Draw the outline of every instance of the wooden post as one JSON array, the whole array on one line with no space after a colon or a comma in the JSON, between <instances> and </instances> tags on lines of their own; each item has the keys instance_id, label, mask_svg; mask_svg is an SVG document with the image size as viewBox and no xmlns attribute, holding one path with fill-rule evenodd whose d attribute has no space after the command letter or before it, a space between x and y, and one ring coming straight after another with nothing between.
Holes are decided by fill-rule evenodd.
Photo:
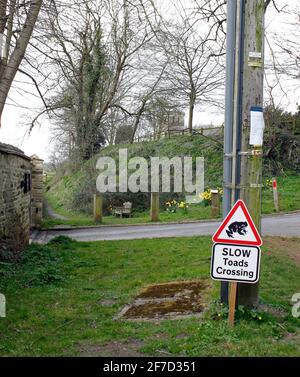
<instances>
[{"instance_id":1,"label":"wooden post","mask_svg":"<svg viewBox=\"0 0 300 377\"><path fill-rule=\"evenodd\" d=\"M272 179L273 195L274 201L274 205L276 212L279 212L279 199L277 186L277 182L276 178L274 178Z\"/></svg>"},{"instance_id":2,"label":"wooden post","mask_svg":"<svg viewBox=\"0 0 300 377\"><path fill-rule=\"evenodd\" d=\"M265 0L246 0L245 5L244 49L243 84L242 121L242 153L241 160L241 183L240 198L244 200L247 206L257 228L260 232L261 220L261 202L262 170L262 146L249 147L250 125L250 113L251 107L261 107L263 106L264 52L264 22ZM258 283L254 284L247 284L239 283L238 288L238 303L252 307L258 305Z\"/></svg>"},{"instance_id":3,"label":"wooden post","mask_svg":"<svg viewBox=\"0 0 300 377\"><path fill-rule=\"evenodd\" d=\"M95 194L94 195L94 204L93 208L94 218L94 222L101 223L102 221L102 213L103 199L101 194L97 193Z\"/></svg>"},{"instance_id":4,"label":"wooden post","mask_svg":"<svg viewBox=\"0 0 300 377\"><path fill-rule=\"evenodd\" d=\"M236 303L237 291L237 282L233 282L231 283L230 284L229 305L228 326L232 327L234 326L235 314Z\"/></svg>"},{"instance_id":5,"label":"wooden post","mask_svg":"<svg viewBox=\"0 0 300 377\"><path fill-rule=\"evenodd\" d=\"M151 195L151 211L150 215L151 217L151 221L159 221L159 193L157 192L152 192Z\"/></svg>"},{"instance_id":6,"label":"wooden post","mask_svg":"<svg viewBox=\"0 0 300 377\"><path fill-rule=\"evenodd\" d=\"M211 212L212 218L218 218L220 214L220 198L219 191L217 190L211 190Z\"/></svg>"}]
</instances>

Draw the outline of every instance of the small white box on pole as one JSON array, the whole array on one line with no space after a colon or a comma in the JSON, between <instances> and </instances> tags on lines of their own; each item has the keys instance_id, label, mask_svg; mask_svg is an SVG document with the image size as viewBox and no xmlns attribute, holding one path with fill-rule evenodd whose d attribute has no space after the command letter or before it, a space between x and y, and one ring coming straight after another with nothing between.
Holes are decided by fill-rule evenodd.
<instances>
[{"instance_id":1,"label":"small white box on pole","mask_svg":"<svg viewBox=\"0 0 300 377\"><path fill-rule=\"evenodd\" d=\"M263 144L263 135L265 126L263 114L263 109L260 107L251 107L250 114L250 139L249 144L251 145L258 146L262 146Z\"/></svg>"}]
</instances>

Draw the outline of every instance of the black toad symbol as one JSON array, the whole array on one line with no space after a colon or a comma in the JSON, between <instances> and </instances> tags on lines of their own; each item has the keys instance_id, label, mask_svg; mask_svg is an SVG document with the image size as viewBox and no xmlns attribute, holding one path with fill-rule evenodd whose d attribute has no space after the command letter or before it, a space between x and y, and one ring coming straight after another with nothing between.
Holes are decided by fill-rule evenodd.
<instances>
[{"instance_id":1,"label":"black toad symbol","mask_svg":"<svg viewBox=\"0 0 300 377\"><path fill-rule=\"evenodd\" d=\"M243 236L246 235L247 231L246 229L248 225L248 223L246 222L233 222L228 226L228 230L226 230L227 235L231 238L235 238L233 236L234 233L238 233L238 234Z\"/></svg>"}]
</instances>

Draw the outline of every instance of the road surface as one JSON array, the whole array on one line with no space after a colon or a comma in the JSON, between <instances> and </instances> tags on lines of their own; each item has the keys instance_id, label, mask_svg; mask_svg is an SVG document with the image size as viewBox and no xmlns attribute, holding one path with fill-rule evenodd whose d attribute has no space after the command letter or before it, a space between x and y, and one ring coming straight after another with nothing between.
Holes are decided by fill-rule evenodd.
<instances>
[{"instance_id":1,"label":"road surface","mask_svg":"<svg viewBox=\"0 0 300 377\"><path fill-rule=\"evenodd\" d=\"M46 243L53 238L60 235L67 236L78 241L118 240L141 239L152 238L179 237L205 235L212 235L217 229L221 222L200 222L177 224L159 224L139 225L117 226L106 226L90 228L55 230L35 231L32 235L32 242ZM277 236L300 237L300 213L293 213L289 214L282 214L262 217L262 236Z\"/></svg>"}]
</instances>

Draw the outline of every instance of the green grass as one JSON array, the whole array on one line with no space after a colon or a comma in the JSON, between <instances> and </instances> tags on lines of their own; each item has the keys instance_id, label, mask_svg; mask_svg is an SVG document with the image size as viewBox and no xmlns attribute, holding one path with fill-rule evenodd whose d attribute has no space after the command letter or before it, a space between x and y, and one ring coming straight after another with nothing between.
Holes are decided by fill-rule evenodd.
<instances>
[{"instance_id":1,"label":"green grass","mask_svg":"<svg viewBox=\"0 0 300 377\"><path fill-rule=\"evenodd\" d=\"M81 226L89 226L96 225L92 217L92 216L77 212L67 210L62 206L58 204L51 194L46 193L47 200L53 210L57 213L67 218L69 220L62 220L44 217L43 222L43 228L49 228L58 225ZM210 206L205 206L201 204L196 205L194 204L189 207L186 214L183 209L178 209L174 214L165 210L161 211L159 221L163 223L187 221L211 219L211 210ZM149 210L144 212L136 212L129 218L123 218L112 216L103 216L103 225L132 224L151 223Z\"/></svg>"},{"instance_id":2,"label":"green grass","mask_svg":"<svg viewBox=\"0 0 300 377\"><path fill-rule=\"evenodd\" d=\"M62 203L57 200L57 192L55 196L52 191L45 194L50 205L56 213L65 216L69 220L61 220L45 218L42 225L46 228L58 225L81 226L90 226L95 225L92 216L72 211L66 210ZM287 212L296 210L300 210L300 175L291 175L277 178L280 204L280 211ZM160 220L163 223L212 219L210 206L205 207L203 204L190 205L186 214L181 208L175 213L171 213L161 209ZM122 218L111 216L105 216L103 219L103 225L150 223L150 217L149 212L137 212L130 218ZM268 214L275 213L272 188L267 187L262 190L262 210L263 214Z\"/></svg>"},{"instance_id":3,"label":"green grass","mask_svg":"<svg viewBox=\"0 0 300 377\"><path fill-rule=\"evenodd\" d=\"M222 184L223 151L222 144L198 134L198 136L183 136L148 142L109 146L102 149L100 153L76 168L66 164L56 176L48 175L48 181L45 187L45 195L51 206L56 212L68 218L68 220L61 220L45 219L44 226L49 227L56 225L83 226L95 225L92 218L92 195L99 172L96 168L96 160L102 156L108 156L118 161L119 149L128 148L128 159L138 156L143 157L149 161L150 156L163 156L171 158L175 156L190 156L194 159L199 156L204 157L205 165L205 189L221 188ZM290 171L278 178L278 183L280 199L280 207L282 212L300 209L300 173ZM150 221L148 212L136 212L141 208L145 208L145 203L150 199L146 196L139 193L128 195L116 195L120 202L133 201L134 217L130 219L121 219L110 216L104 218L104 224L123 224L146 223ZM187 215L180 211L173 215L162 210L160 221L165 222L208 219L212 217L210 207L197 206L190 206ZM274 212L272 188L264 188L263 192L262 209L266 215ZM270 162L264 161L263 175L264 175L263 183L271 176ZM105 200L111 204L111 195L106 195ZM165 193L162 200L171 199Z\"/></svg>"},{"instance_id":4,"label":"green grass","mask_svg":"<svg viewBox=\"0 0 300 377\"><path fill-rule=\"evenodd\" d=\"M196 137L186 136L149 142L109 146L103 149L100 154L83 163L77 168L65 166L55 177L50 176L45 188L46 195L51 205L56 212L70 219L65 225L93 225L92 217L81 213L92 214L92 193L94 189L99 172L96 168L96 162L99 157L104 156L108 156L118 161L119 148L128 148L128 160L132 157L139 156L149 160L151 156L163 156L171 158L175 156L191 156L194 160L198 156L203 156L205 159L205 186L215 188L221 186L222 177L219 173L222 166L222 145L201 135ZM137 212L146 207L145 204L149 199L146 195L139 193L135 194L118 196L121 203L129 200L133 202L133 207ZM162 221L175 221L187 218L196 219L205 219L210 217L208 209L196 212L190 209L188 217L178 214L171 217L166 213L162 215ZM113 218L106 218L105 223L130 223L149 222L148 212L136 214L134 219L120 221ZM45 225L52 224L64 224L63 221L52 221L46 221ZM109 204L111 200L110 195L106 195L105 199ZM171 199L165 193L163 200Z\"/></svg>"},{"instance_id":5,"label":"green grass","mask_svg":"<svg viewBox=\"0 0 300 377\"><path fill-rule=\"evenodd\" d=\"M279 319L270 314L263 315L262 321L239 318L234 329L229 329L225 318L214 320L217 308L214 302L218 297L219 283L212 282L210 308L202 318L192 318L181 320L167 320L160 322L132 322L112 319L125 303L129 303L139 290L149 284L184 279L209 278L209 269L211 249L211 241L209 237L178 238L153 240L111 241L80 243L61 237L44 246L32 245L25 251L22 263L17 266L0 263L0 292L7 296L7 318L0 318L0 354L7 356L32 355L36 356L71 355L79 355L80 351L88 353L110 342L140 342L138 351L146 355L225 356L299 356L299 319L292 318L290 314L290 300L292 295L299 290L300 271L298 267L287 258L285 251L280 249L280 242L266 242L263 251L260 296L264 302L286 310L286 315ZM290 240L290 247L300 247L300 239ZM101 300L115 300L112 306L101 306Z\"/></svg>"},{"instance_id":6,"label":"green grass","mask_svg":"<svg viewBox=\"0 0 300 377\"><path fill-rule=\"evenodd\" d=\"M279 198L280 211L286 212L298 210L300 209L300 174L290 174L292 175L282 176L277 178ZM275 212L274 205L273 196L273 192L271 188L263 190L263 194L262 209L263 213L267 214Z\"/></svg>"}]
</instances>

